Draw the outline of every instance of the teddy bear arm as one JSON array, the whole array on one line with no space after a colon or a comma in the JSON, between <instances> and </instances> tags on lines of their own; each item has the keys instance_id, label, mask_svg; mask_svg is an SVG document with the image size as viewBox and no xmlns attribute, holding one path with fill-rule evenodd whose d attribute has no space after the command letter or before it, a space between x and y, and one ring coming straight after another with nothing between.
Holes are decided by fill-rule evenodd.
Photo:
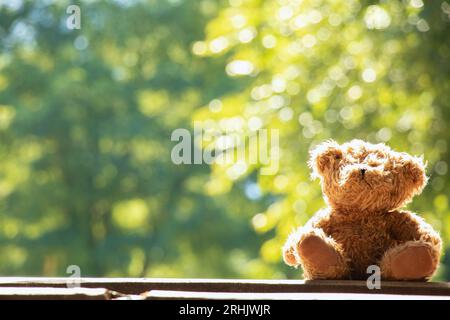
<instances>
[{"instance_id":1,"label":"teddy bear arm","mask_svg":"<svg viewBox=\"0 0 450 320\"><path fill-rule=\"evenodd\" d=\"M390 226L391 234L393 238L396 242L417 241L421 241L429 243L434 246L439 245L440 247L441 240L439 236L436 231L434 231L432 227L421 218L415 214L408 211L397 211L397 210L390 213Z\"/></svg>"}]
</instances>

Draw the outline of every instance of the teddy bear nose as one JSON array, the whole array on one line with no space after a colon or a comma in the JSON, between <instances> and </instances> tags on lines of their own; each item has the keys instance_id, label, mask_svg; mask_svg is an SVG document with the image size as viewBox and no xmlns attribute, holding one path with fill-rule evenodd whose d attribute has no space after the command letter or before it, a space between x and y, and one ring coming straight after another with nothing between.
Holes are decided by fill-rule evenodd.
<instances>
[{"instance_id":1,"label":"teddy bear nose","mask_svg":"<svg viewBox=\"0 0 450 320\"><path fill-rule=\"evenodd\" d=\"M366 169L360 169L361 174L364 178L365 172L366 174Z\"/></svg>"}]
</instances>

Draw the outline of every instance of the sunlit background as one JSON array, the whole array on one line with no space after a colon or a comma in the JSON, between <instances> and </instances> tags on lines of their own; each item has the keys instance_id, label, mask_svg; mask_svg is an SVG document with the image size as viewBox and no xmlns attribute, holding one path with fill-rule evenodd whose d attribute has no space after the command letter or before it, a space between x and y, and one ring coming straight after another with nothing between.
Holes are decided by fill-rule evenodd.
<instances>
[{"instance_id":1,"label":"sunlit background","mask_svg":"<svg viewBox=\"0 0 450 320\"><path fill-rule=\"evenodd\" d=\"M301 278L301 271L283 265L280 249L288 233L325 205L318 182L312 181L306 164L309 147L329 137L341 142L357 137L374 142L385 142L396 149L418 155L423 154L428 163L429 186L409 207L427 219L448 242L450 235L449 181L450 95L450 1L263 0L195 1L182 0L117 1L0 1L0 275L65 276L68 265L79 265L83 276L270 278ZM278 129L280 134L279 169L274 175L261 175L262 165L246 163L246 158L232 165L175 165L171 160L171 133L178 128L192 129L195 121L208 130L218 127L244 137L259 129ZM81 30L68 30L66 8L72 3L81 7ZM444 255L436 280L450 280L450 258ZM216 150L224 147L219 139L208 141ZM195 141L200 147L205 141Z\"/></svg>"}]
</instances>

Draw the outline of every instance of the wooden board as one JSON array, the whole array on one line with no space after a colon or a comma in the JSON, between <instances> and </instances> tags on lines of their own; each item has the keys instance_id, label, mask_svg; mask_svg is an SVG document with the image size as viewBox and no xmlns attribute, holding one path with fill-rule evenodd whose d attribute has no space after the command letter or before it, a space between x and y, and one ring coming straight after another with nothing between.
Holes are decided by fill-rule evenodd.
<instances>
[{"instance_id":1,"label":"wooden board","mask_svg":"<svg viewBox=\"0 0 450 320\"><path fill-rule=\"evenodd\" d=\"M139 298L135 298L133 299L164 300L221 300L450 300L450 296L438 296L416 295L380 294L344 293L246 293L238 292L234 293L226 292L197 292L175 291L168 291L154 290L144 294Z\"/></svg>"},{"instance_id":2,"label":"wooden board","mask_svg":"<svg viewBox=\"0 0 450 320\"><path fill-rule=\"evenodd\" d=\"M0 300L107 300L120 297L121 295L103 288L62 288L40 287L0 287Z\"/></svg>"},{"instance_id":3,"label":"wooden board","mask_svg":"<svg viewBox=\"0 0 450 320\"><path fill-rule=\"evenodd\" d=\"M440 296L450 296L450 284L445 282L399 282L381 281L381 289L369 290L365 281L330 281L326 280L314 281L292 280L252 280L230 279L181 279L135 278L81 278L80 283L82 288L101 288L126 294L132 294L136 295L153 290L199 292L230 292L253 293L352 293L375 294L386 294ZM0 278L0 287L29 287L37 288L41 287L66 288L69 280L74 278L7 277Z\"/></svg>"}]
</instances>

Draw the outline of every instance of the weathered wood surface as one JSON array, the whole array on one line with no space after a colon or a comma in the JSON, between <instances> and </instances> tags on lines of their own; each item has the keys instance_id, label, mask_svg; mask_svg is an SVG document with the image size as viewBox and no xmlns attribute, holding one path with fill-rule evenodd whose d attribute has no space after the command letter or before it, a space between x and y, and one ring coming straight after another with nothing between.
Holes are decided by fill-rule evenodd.
<instances>
[{"instance_id":1,"label":"weathered wood surface","mask_svg":"<svg viewBox=\"0 0 450 320\"><path fill-rule=\"evenodd\" d=\"M154 290L144 294L139 297L134 297L134 299L163 300L221 300L450 300L450 296L409 295L389 294L375 294L353 293L245 293L239 292L235 293L225 292L197 292L175 291L170 291Z\"/></svg>"},{"instance_id":2,"label":"weathered wood surface","mask_svg":"<svg viewBox=\"0 0 450 320\"><path fill-rule=\"evenodd\" d=\"M119 294L103 288L62 288L40 287L0 287L0 300L108 300L122 296Z\"/></svg>"},{"instance_id":3,"label":"weathered wood surface","mask_svg":"<svg viewBox=\"0 0 450 320\"><path fill-rule=\"evenodd\" d=\"M132 294L136 295L153 290L168 291L209 292L270 293L330 293L375 294L418 295L431 296L450 296L450 283L440 282L395 282L381 281L381 289L369 290L365 281L329 281L325 280L315 281L289 280L248 280L226 279L177 279L137 278L81 278L80 282L81 288L102 288L124 294ZM68 281L73 281L73 278L8 277L0 278L0 287L20 287L37 288L41 287L66 288Z\"/></svg>"}]
</instances>

